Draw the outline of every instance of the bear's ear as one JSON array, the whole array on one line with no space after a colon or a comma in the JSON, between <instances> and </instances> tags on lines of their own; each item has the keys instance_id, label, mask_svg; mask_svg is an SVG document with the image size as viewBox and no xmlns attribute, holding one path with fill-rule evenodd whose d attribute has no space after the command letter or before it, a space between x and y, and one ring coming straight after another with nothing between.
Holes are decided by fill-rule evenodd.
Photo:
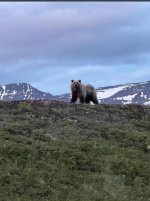
<instances>
[{"instance_id":1,"label":"bear's ear","mask_svg":"<svg viewBox=\"0 0 150 201\"><path fill-rule=\"evenodd\" d=\"M81 80L79 80L77 81L81 83Z\"/></svg>"},{"instance_id":2,"label":"bear's ear","mask_svg":"<svg viewBox=\"0 0 150 201\"><path fill-rule=\"evenodd\" d=\"M74 82L74 80L71 80L71 82Z\"/></svg>"}]
</instances>

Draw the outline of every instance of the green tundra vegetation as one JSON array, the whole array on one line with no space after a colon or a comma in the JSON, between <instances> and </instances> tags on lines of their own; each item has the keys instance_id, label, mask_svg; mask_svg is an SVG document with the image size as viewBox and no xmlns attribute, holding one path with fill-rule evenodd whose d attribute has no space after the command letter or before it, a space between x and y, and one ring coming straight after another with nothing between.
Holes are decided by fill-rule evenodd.
<instances>
[{"instance_id":1,"label":"green tundra vegetation","mask_svg":"<svg viewBox=\"0 0 150 201\"><path fill-rule=\"evenodd\" d=\"M41 102L35 101L1 102L0 103L0 201L150 201L150 107L135 105L84 105L45 101Z\"/></svg>"}]
</instances>

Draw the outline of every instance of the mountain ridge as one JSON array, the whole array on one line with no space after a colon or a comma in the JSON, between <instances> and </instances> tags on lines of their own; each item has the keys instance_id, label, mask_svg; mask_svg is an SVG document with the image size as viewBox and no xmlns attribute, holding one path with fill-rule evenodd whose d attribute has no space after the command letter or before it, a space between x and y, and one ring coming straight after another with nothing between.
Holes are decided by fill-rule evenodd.
<instances>
[{"instance_id":1,"label":"mountain ridge","mask_svg":"<svg viewBox=\"0 0 150 201\"><path fill-rule=\"evenodd\" d=\"M0 100L10 101L11 100L26 100L43 99L50 99L54 96L53 95L49 93L43 92L31 86L30 84L26 83L11 83L13 84L9 84L0 86Z\"/></svg>"},{"instance_id":2,"label":"mountain ridge","mask_svg":"<svg viewBox=\"0 0 150 201\"><path fill-rule=\"evenodd\" d=\"M96 89L98 98L100 104L122 104L120 105L131 104L150 105L150 81L146 81L144 82L123 84L105 87L99 87ZM21 100L54 100L59 101L70 102L71 94L67 93L59 95L52 95L51 93L45 92L39 90L27 83L11 83L13 84L1 85L0 88L0 100L6 101Z\"/></svg>"}]
</instances>

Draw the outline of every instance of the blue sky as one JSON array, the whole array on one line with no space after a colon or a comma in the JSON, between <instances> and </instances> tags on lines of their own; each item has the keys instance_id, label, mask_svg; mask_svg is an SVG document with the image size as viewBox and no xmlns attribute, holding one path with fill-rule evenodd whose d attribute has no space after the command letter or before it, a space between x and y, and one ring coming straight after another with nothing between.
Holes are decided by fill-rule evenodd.
<instances>
[{"instance_id":1,"label":"blue sky","mask_svg":"<svg viewBox=\"0 0 150 201\"><path fill-rule=\"evenodd\" d=\"M11 83L24 82L28 83L40 90L52 93L54 95L70 92L70 81L73 79L81 79L83 83L88 83L92 84L96 87L108 86L112 85L137 82L150 80L150 2L140 2L12 2L0 2L0 76L1 78L0 85Z\"/></svg>"}]
</instances>

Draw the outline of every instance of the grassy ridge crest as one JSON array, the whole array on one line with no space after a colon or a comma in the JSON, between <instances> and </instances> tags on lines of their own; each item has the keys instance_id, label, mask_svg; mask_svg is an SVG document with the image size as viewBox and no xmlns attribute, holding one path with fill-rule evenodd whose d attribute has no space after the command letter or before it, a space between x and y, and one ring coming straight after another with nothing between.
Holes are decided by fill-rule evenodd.
<instances>
[{"instance_id":1,"label":"grassy ridge crest","mask_svg":"<svg viewBox=\"0 0 150 201\"><path fill-rule=\"evenodd\" d=\"M22 101L6 102L0 101L0 190L0 201L10 201L14 200L19 201L95 201L146 201L150 200L150 152L147 147L150 143L150 107L135 105L127 105L123 106L117 105L80 105L49 101Z\"/></svg>"}]
</instances>

